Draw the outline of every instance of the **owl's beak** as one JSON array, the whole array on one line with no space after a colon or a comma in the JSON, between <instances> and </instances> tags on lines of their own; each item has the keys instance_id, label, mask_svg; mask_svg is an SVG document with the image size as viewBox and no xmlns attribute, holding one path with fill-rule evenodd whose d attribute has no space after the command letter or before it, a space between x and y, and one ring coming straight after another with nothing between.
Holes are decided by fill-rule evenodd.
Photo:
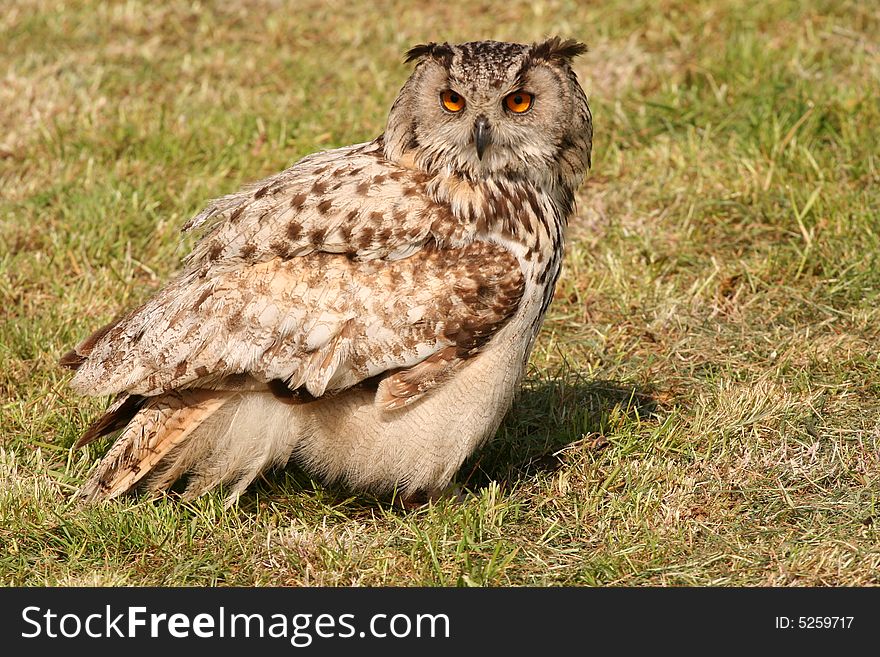
<instances>
[{"instance_id":1,"label":"owl's beak","mask_svg":"<svg viewBox=\"0 0 880 657\"><path fill-rule=\"evenodd\" d=\"M491 128L488 119L484 116L480 115L476 120L474 127L474 141L477 153L479 159L482 160L483 155L486 148L491 142Z\"/></svg>"}]
</instances>

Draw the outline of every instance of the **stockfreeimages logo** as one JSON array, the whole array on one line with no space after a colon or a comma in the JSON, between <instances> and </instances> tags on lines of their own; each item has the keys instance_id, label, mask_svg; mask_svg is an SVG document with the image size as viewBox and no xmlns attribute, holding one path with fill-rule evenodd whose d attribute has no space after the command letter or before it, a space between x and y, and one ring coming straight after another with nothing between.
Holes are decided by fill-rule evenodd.
<instances>
[{"instance_id":1,"label":"stockfreeimages logo","mask_svg":"<svg viewBox=\"0 0 880 657\"><path fill-rule=\"evenodd\" d=\"M27 639L45 638L56 639L90 638L97 639L115 638L128 639L169 637L174 639L267 638L288 640L294 647L308 647L315 639L384 638L450 638L450 621L446 614L373 614L363 630L357 630L355 614L321 614L301 613L295 614L231 613L221 606L213 613L155 613L142 606L128 606L121 612L106 604L104 611L85 615L72 612L62 613L36 606L24 607L21 616L26 628L21 633L21 637Z\"/></svg>"}]
</instances>

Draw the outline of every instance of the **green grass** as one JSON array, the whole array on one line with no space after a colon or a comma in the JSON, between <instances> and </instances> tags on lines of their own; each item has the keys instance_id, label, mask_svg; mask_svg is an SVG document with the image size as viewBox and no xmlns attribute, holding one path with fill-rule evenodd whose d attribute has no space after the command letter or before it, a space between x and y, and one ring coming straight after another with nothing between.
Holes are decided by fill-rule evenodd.
<instances>
[{"instance_id":1,"label":"green grass","mask_svg":"<svg viewBox=\"0 0 880 657\"><path fill-rule=\"evenodd\" d=\"M880 8L866 2L622 2L505 1L452 4L330 2L114 3L13 0L0 18L0 317L0 584L251 585L866 585L880 581L880 358ZM386 112L408 73L401 54L415 42L488 38L529 41L553 34L577 37L592 47L576 66L596 117L593 165L570 228L566 266L520 397L494 442L467 462L457 478L467 495L410 512L321 486L294 468L270 474L229 510L218 492L191 504L133 499L82 510L69 501L104 445L72 453L70 445L107 402L72 395L56 358L90 331L150 294L175 270L185 252L176 230L209 199L276 171L315 150L371 139L383 129Z\"/></svg>"}]
</instances>

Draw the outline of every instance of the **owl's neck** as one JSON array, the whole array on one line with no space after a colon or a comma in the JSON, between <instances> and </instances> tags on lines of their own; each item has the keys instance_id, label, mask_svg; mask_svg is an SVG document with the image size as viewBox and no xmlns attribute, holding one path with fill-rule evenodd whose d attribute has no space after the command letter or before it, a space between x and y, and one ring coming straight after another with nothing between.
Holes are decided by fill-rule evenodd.
<instances>
[{"instance_id":1,"label":"owl's neck","mask_svg":"<svg viewBox=\"0 0 880 657\"><path fill-rule=\"evenodd\" d=\"M435 158L415 148L405 149L385 143L383 135L376 140L376 145L382 149L386 159L403 168L418 171L427 181L427 191L435 201L448 205L454 216L462 221L475 221L480 217L490 216L507 217L513 220L522 215L523 207L537 214L551 214L554 221L565 226L574 206L574 186L572 181L563 176L546 173L539 175L539 171L525 172L513 170L483 171L476 172L455 170L450 167L439 165ZM551 207L545 206L548 200Z\"/></svg>"},{"instance_id":2,"label":"owl's neck","mask_svg":"<svg viewBox=\"0 0 880 657\"><path fill-rule=\"evenodd\" d=\"M561 175L548 176L535 179L521 173L501 171L478 177L455 171L427 160L418 149L406 149L396 152L383 144L381 136L375 143L395 165L414 171L422 181L424 192L441 208L449 211L440 221L454 227L448 235L457 235L451 242L481 239L501 244L516 255L531 282L541 289L552 289L560 270L565 228L574 209L574 190L570 180ZM550 301L544 300L542 312Z\"/></svg>"},{"instance_id":3,"label":"owl's neck","mask_svg":"<svg viewBox=\"0 0 880 657\"><path fill-rule=\"evenodd\" d=\"M446 205L457 219L465 223L494 223L504 226L505 231L519 233L515 227L521 225L527 232L534 222L559 224L562 228L566 225L574 207L574 191L562 184L550 185L537 184L528 178L500 175L474 181L455 173L441 170L430 177L426 185L426 192L437 202Z\"/></svg>"},{"instance_id":4,"label":"owl's neck","mask_svg":"<svg viewBox=\"0 0 880 657\"><path fill-rule=\"evenodd\" d=\"M565 228L574 206L574 192L565 186L543 187L523 178L489 178L478 181L470 181L453 173L438 172L428 179L424 189L439 205L448 208L452 219L472 239L481 239L501 244L517 256L528 279L539 288L553 287L560 270Z\"/></svg>"}]
</instances>

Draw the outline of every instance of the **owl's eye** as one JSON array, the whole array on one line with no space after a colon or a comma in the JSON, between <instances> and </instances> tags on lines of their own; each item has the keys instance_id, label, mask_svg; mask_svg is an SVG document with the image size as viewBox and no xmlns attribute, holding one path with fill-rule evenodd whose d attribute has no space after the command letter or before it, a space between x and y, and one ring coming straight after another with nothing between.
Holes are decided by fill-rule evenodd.
<instances>
[{"instance_id":1,"label":"owl's eye","mask_svg":"<svg viewBox=\"0 0 880 657\"><path fill-rule=\"evenodd\" d=\"M532 106L534 98L532 94L520 90L507 95L504 100L505 107L512 112L519 114L523 113L529 110Z\"/></svg>"},{"instance_id":2,"label":"owl's eye","mask_svg":"<svg viewBox=\"0 0 880 657\"><path fill-rule=\"evenodd\" d=\"M448 111L455 113L461 111L465 106L465 99L456 92L451 90L447 90L442 92L440 97L442 106Z\"/></svg>"}]
</instances>

